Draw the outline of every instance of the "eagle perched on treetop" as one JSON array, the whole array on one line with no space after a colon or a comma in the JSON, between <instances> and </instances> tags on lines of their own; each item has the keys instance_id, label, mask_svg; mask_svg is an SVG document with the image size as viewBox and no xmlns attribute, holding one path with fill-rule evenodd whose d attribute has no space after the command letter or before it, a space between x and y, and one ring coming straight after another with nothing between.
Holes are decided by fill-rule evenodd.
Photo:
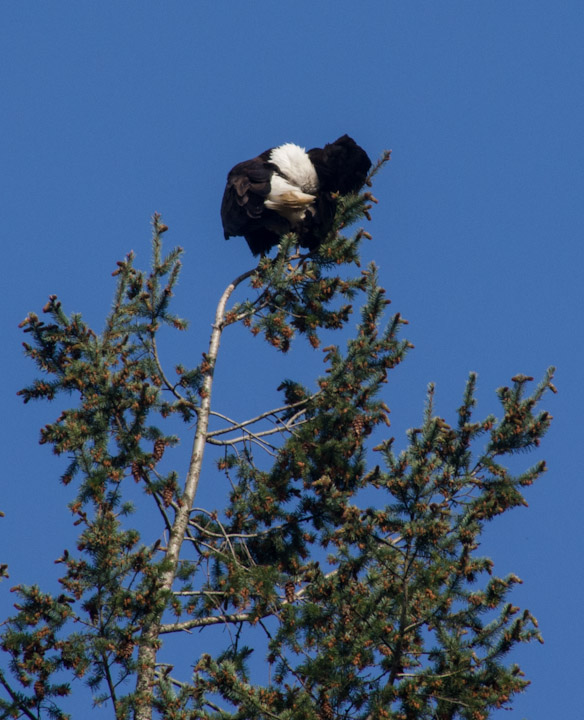
<instances>
[{"instance_id":1,"label":"eagle perched on treetop","mask_svg":"<svg viewBox=\"0 0 584 720\"><path fill-rule=\"evenodd\" d=\"M337 196L358 192L365 182L371 163L367 153L346 134L322 148L304 149L293 143L287 143L267 150L255 158L239 163L229 172L221 207L221 214L225 239L234 236L244 236L253 255L264 254L279 242L280 236L291 231L297 233L301 245L312 250L323 241L332 227L335 214Z\"/></svg>"}]
</instances>

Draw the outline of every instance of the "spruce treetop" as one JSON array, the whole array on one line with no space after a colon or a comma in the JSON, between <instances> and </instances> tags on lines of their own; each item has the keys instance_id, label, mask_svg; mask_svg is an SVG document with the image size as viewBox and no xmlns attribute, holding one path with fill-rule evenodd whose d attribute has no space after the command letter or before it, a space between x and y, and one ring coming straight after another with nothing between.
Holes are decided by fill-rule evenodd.
<instances>
[{"instance_id":1,"label":"spruce treetop","mask_svg":"<svg viewBox=\"0 0 584 720\"><path fill-rule=\"evenodd\" d=\"M278 251L232 281L219 299L209 342L196 364L177 360L174 369L162 368L158 345L164 325L184 332L188 324L172 312L172 299L182 263L180 247L164 255L161 240L168 227L155 215L151 270L137 270L132 253L117 264L114 302L101 333L88 327L80 315L67 315L55 295L43 307L44 320L32 312L24 319L25 350L40 376L20 392L22 399L61 402L56 419L41 430L40 441L66 460L61 477L79 537L57 560L63 592L53 596L35 585L14 587L16 613L5 621L1 637L0 704L2 717L67 718L70 694L86 682L98 704L109 704L113 717L225 720L484 720L529 685L519 667L507 659L516 644L541 639L534 616L510 602L518 576L497 577L492 561L476 553L486 523L526 502L522 492L546 470L543 460L515 475L506 465L508 457L537 448L552 419L538 404L552 384L552 369L534 389L528 376L519 375L499 391L501 417L475 418L476 375L470 373L453 425L435 414L431 385L419 426L410 430L404 447L388 434L390 421L383 388L412 345L400 336L406 322L399 313L386 319L387 299L375 266L359 267L359 246L370 235L361 228L348 238L345 229L367 216L375 199L369 192L339 198L332 231L317 251L298 250L294 233L284 236ZM272 363L302 335L308 340L302 352L322 354L326 369L309 387L296 378L281 378L281 403L245 419L213 406L214 374L223 333L241 322ZM229 489L213 508L199 506L196 490L221 478ZM346 327L359 305L357 328L346 344L321 347L323 334ZM172 467L178 442L192 447L188 467ZM160 525L153 527L142 519L142 506L154 506ZM233 292L249 286L245 300L232 301ZM390 157L387 152L373 169L371 178Z\"/></svg>"}]
</instances>

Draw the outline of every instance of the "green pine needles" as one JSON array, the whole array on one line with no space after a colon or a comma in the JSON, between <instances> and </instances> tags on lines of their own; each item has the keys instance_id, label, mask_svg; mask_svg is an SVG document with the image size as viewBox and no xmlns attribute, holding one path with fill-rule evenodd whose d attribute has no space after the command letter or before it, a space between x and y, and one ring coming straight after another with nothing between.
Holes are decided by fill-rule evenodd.
<instances>
[{"instance_id":1,"label":"green pine needles","mask_svg":"<svg viewBox=\"0 0 584 720\"><path fill-rule=\"evenodd\" d=\"M132 254L118 264L115 299L102 334L89 329L79 315L67 316L54 295L43 309L46 321L31 312L21 325L28 337L25 349L41 376L20 393L24 400L66 401L56 420L41 430L41 441L68 460L60 481L74 491L69 506L79 533L77 545L60 556L62 594L50 595L35 586L16 587L16 614L5 621L0 642L5 662L0 675L1 717L66 718L72 705L67 696L89 684L96 703L109 705L114 718L192 720L485 720L495 708L506 707L528 683L518 666L509 663L508 653L516 644L540 638L534 617L510 603L517 576L496 577L491 560L475 554L485 523L525 502L522 493L545 469L543 461L515 476L505 465L506 457L537 447L552 418L536 406L551 383L552 371L530 392L530 378L520 375L499 391L502 418L474 419L476 376L470 375L454 427L434 413L432 386L420 427L411 430L402 451L385 435L390 422L382 388L412 345L399 336L405 322L399 314L384 320L388 302L374 266L359 270L359 246L367 232L345 237L342 229L367 215L374 197L367 193L340 199L334 232L315 253L299 253L294 235L284 236L279 251L233 281L219 300L209 343L198 366L163 369L157 345L163 325L185 331L186 323L171 312L171 300L180 270L180 248L163 255L161 237L167 229L155 215L152 270L136 270ZM247 418L233 418L212 406L214 374L223 333L239 322L269 343L261 352L273 363L303 334L309 341L302 352L323 354L326 372L312 383L284 377L280 404ZM318 351L324 333L346 327L356 302L362 307L356 332L343 348L332 344ZM230 489L214 508L196 503L198 486L223 483ZM192 447L188 467L171 467L178 439ZM229 305L234 290L250 284L248 299ZM143 509L152 503L160 523L143 520Z\"/></svg>"}]
</instances>

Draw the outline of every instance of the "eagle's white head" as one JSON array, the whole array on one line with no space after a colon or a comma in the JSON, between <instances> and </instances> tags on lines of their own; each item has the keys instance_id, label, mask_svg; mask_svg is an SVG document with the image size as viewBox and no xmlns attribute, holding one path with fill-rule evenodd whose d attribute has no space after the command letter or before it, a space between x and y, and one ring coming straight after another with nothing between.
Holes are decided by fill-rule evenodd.
<instances>
[{"instance_id":1,"label":"eagle's white head","mask_svg":"<svg viewBox=\"0 0 584 720\"><path fill-rule=\"evenodd\" d=\"M281 174L292 184L305 193L315 193L318 189L318 179L316 171L305 149L293 143L287 143L273 149L270 154L269 161L277 166Z\"/></svg>"}]
</instances>

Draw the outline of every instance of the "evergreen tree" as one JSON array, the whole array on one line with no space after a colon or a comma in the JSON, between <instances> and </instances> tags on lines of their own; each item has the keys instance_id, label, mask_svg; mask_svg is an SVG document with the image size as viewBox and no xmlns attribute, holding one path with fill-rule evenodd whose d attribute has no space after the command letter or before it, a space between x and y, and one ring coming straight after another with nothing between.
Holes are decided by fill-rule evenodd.
<instances>
[{"instance_id":1,"label":"evergreen tree","mask_svg":"<svg viewBox=\"0 0 584 720\"><path fill-rule=\"evenodd\" d=\"M66 718L62 698L75 691L75 681L88 682L98 703L111 703L113 717L226 720L423 720L481 720L505 705L529 683L506 655L516 644L540 638L534 617L508 601L518 576L495 577L491 560L475 554L485 523L524 502L522 491L546 469L543 461L515 476L504 466L505 458L538 445L552 418L535 406L551 383L551 370L531 393L526 390L532 378L520 375L499 391L503 417L473 418L476 376L469 376L454 428L434 413L431 386L420 426L410 431L405 449L396 451L392 437L370 447L389 421L382 387L411 346L399 336L405 321L398 314L384 321L387 301L374 265L343 279L340 270L358 266L363 229L348 239L340 230L368 214L373 198L369 193L340 198L334 231L316 253L300 253L293 234L284 237L275 259L263 257L257 267L233 280L219 300L208 348L196 368L178 364L172 374L162 367L156 342L162 327L187 328L169 309L180 268L180 248L163 256L161 238L167 229L155 215L152 268L148 273L135 269L132 254L118 264L116 297L102 333L96 333L77 315L67 316L54 295L43 308L47 322L31 312L22 324L30 338L24 348L42 376L20 392L25 401L75 395L75 403L41 431L41 441L69 460L60 482L75 489L70 507L80 531L77 546L60 556L62 593L52 596L36 586L18 586L16 614L5 622L0 642L6 662L0 676L2 717ZM293 378L281 381L281 404L246 419L232 419L212 408L213 379L222 334L239 322L283 353L302 334L316 353L323 330L343 329L358 298L363 306L356 334L345 346L324 347L325 373L309 388ZM227 479L230 490L222 506L202 508L196 504L198 483L215 483L219 473ZM165 469L179 437L169 430L184 421L183 437L194 443L187 473ZM161 524L153 530L140 520L141 510L153 502ZM172 635L185 641L170 665L165 645ZM250 299L229 305L234 290L249 280ZM127 498L136 483L144 492L136 508ZM203 459L216 446L214 465Z\"/></svg>"}]
</instances>

